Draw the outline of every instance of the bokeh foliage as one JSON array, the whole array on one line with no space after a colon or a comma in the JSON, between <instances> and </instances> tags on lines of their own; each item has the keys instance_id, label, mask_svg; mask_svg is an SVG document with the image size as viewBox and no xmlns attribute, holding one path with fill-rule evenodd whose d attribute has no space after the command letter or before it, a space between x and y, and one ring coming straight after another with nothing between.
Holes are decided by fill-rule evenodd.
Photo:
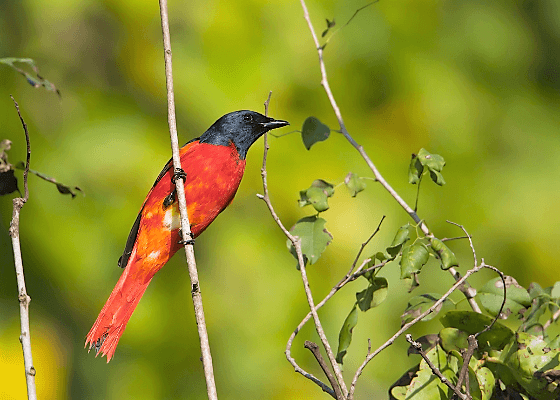
<instances>
[{"instance_id":1,"label":"bokeh foliage","mask_svg":"<svg viewBox=\"0 0 560 400\"><path fill-rule=\"evenodd\" d=\"M83 351L83 340L122 270L115 266L143 197L169 156L161 37L157 1L0 1L0 57L28 57L34 59L42 72L61 91L62 97L30 86L14 70L0 64L0 137L13 141L10 159L14 164L24 158L25 140L9 94L18 101L31 133L31 168L85 190L86 197L61 196L52 185L30 176L30 200L22 212L22 248L31 303L31 331L40 398L137 399L204 398L205 394L185 263L180 254L157 275L128 325L113 362L108 365ZM440 237L461 235L445 219L462 223L474 237L477 253L526 286L534 280L546 287L558 279L560 213L556 206L560 185L560 111L560 10L553 0L517 2L384 0L364 10L328 43L325 56L332 87L351 133L368 151L385 177L412 204L417 189L406 182L410 154L423 147L446 158L445 187L423 184L418 213ZM224 399L251 398L324 398L315 386L294 373L283 354L286 339L307 310L298 274L280 232L255 194L261 190L259 169L262 146L261 141L250 151L245 178L234 203L197 241L196 249L220 396ZM223 113L238 109L261 110L269 90L273 91L271 115L301 127L307 116L315 116L334 130L337 125L321 87L316 54L298 1L171 2L170 11L179 135L182 142L200 134ZM359 246L373 231L382 215L388 215L382 231L369 247L391 241L397 228L409 220L380 187L369 181L367 190L356 197L332 196L325 217L334 241L308 272L316 298L322 297L347 270ZM364 163L340 135L332 130L330 139L306 150L297 134L271 140L269 186L276 209L288 227L309 213L297 205L299 191L317 178L340 183L350 170L360 176L371 176ZM0 356L1 398L25 399L16 287L9 236L0 234ZM384 304L360 317L360 330L354 333L351 353L345 359L345 367L352 372L367 352L367 337L378 345L397 329L409 297L395 267L386 277L392 290ZM385 396L385 389L414 362L405 356L407 344L402 340L366 370L357 393L358 398ZM319 34L326 19L345 22L364 2L331 0L307 4ZM333 344L356 292L348 289L320 313ZM317 340L312 327L305 327L292 354L319 374L303 344L303 339ZM441 284L428 278L442 273L438 265L425 266L422 278L425 293ZM0 228L6 233L11 215L11 199L0 198ZM472 264L465 242L452 244L463 268ZM419 325L412 334L419 337L430 329Z\"/></svg>"}]
</instances>

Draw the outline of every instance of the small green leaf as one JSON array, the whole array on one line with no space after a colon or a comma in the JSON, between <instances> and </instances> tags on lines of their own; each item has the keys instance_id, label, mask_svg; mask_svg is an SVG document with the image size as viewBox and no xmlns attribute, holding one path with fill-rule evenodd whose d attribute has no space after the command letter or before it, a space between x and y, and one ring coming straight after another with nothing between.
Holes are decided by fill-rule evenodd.
<instances>
[{"instance_id":1,"label":"small green leaf","mask_svg":"<svg viewBox=\"0 0 560 400\"><path fill-rule=\"evenodd\" d=\"M430 244L432 248L438 255L441 261L441 267L443 270L447 270L452 267L455 267L459 265L456 257L454 253L440 240L436 238L433 238Z\"/></svg>"},{"instance_id":2,"label":"small green leaf","mask_svg":"<svg viewBox=\"0 0 560 400\"><path fill-rule=\"evenodd\" d=\"M551 297L555 299L556 299L560 298L560 282L556 282L552 288L551 293Z\"/></svg>"},{"instance_id":3,"label":"small green leaf","mask_svg":"<svg viewBox=\"0 0 560 400\"><path fill-rule=\"evenodd\" d=\"M357 308L355 304L346 319L341 329L339 336L339 344L337 353L336 360L339 364L343 364L343 359L351 342L352 338L352 332L358 321L358 313Z\"/></svg>"},{"instance_id":4,"label":"small green leaf","mask_svg":"<svg viewBox=\"0 0 560 400\"><path fill-rule=\"evenodd\" d=\"M416 183L420 180L420 176L423 172L423 168L420 168L415 161L418 161L421 166L428 168L432 180L437 184L441 186L445 184L441 171L445 165L445 162L443 157L437 154L432 154L423 148L421 148L416 158L412 159L409 169L409 183Z\"/></svg>"},{"instance_id":5,"label":"small green leaf","mask_svg":"<svg viewBox=\"0 0 560 400\"><path fill-rule=\"evenodd\" d=\"M490 316L470 311L449 311L439 319L444 327L451 327L456 328L470 334L476 334L480 332L490 325L493 320ZM508 327L498 322L496 322L489 331L484 332L478 336L479 348L482 350L490 348L500 350L510 341L514 334Z\"/></svg>"},{"instance_id":6,"label":"small green leaf","mask_svg":"<svg viewBox=\"0 0 560 400\"><path fill-rule=\"evenodd\" d=\"M326 211L329 207L327 199L334 194L334 186L323 180L319 179L314 181L308 189L300 191L300 199L298 203L300 207L303 207L310 204L315 208L317 212L321 212Z\"/></svg>"},{"instance_id":7,"label":"small green leaf","mask_svg":"<svg viewBox=\"0 0 560 400\"><path fill-rule=\"evenodd\" d=\"M419 316L428 309L433 306L433 304L441 298L441 295L434 293L427 293L411 298L409 301L406 310L401 316L401 326L411 321ZM447 309L454 306L454 304L451 300L447 299L432 312L421 320L425 322L434 318L444 307Z\"/></svg>"},{"instance_id":8,"label":"small green leaf","mask_svg":"<svg viewBox=\"0 0 560 400\"><path fill-rule=\"evenodd\" d=\"M451 398L451 389L438 378L423 358L419 366L419 370L411 382L407 389L406 400L422 400L447 399ZM436 346L426 353L427 358L435 365L444 377L453 385L457 382L457 373L460 367L457 358L453 357L448 357L440 346Z\"/></svg>"},{"instance_id":9,"label":"small green leaf","mask_svg":"<svg viewBox=\"0 0 560 400\"><path fill-rule=\"evenodd\" d=\"M371 308L376 307L380 304L386 299L388 292L388 283L386 279L382 277L375 277L370 280L370 285L364 290L360 292L356 293L357 303L361 311L365 312Z\"/></svg>"},{"instance_id":10,"label":"small green leaf","mask_svg":"<svg viewBox=\"0 0 560 400\"><path fill-rule=\"evenodd\" d=\"M419 160L417 155L416 154L412 154L411 162L409 168L409 183L413 184L417 184L420 181L424 168L420 161Z\"/></svg>"},{"instance_id":11,"label":"small green leaf","mask_svg":"<svg viewBox=\"0 0 560 400\"><path fill-rule=\"evenodd\" d=\"M558 351L560 351L560 335L557 335L557 336L548 341L548 343L549 347Z\"/></svg>"},{"instance_id":12,"label":"small green leaf","mask_svg":"<svg viewBox=\"0 0 560 400\"><path fill-rule=\"evenodd\" d=\"M442 329L439 333L440 342L444 350L449 353L453 350L461 352L461 350L468 348L468 335L467 333L456 328L448 327Z\"/></svg>"},{"instance_id":13,"label":"small green leaf","mask_svg":"<svg viewBox=\"0 0 560 400\"><path fill-rule=\"evenodd\" d=\"M531 305L531 297L525 288L521 287L513 277L506 276L506 302L501 315L506 318L512 314L516 315L520 313L524 313L526 309ZM498 314L503 301L503 296L504 292L502 279L498 277L487 282L479 291L475 298L480 300L481 304L488 313L494 316Z\"/></svg>"},{"instance_id":14,"label":"small green leaf","mask_svg":"<svg viewBox=\"0 0 560 400\"><path fill-rule=\"evenodd\" d=\"M350 193L352 197L356 197L357 194L365 189L366 185L365 181L357 175L351 172L345 177L344 182L350 192Z\"/></svg>"},{"instance_id":15,"label":"small green leaf","mask_svg":"<svg viewBox=\"0 0 560 400\"><path fill-rule=\"evenodd\" d=\"M445 185L446 182L445 181L442 174L438 171L431 170L429 171L432 181L434 182L438 185L441 186Z\"/></svg>"},{"instance_id":16,"label":"small green leaf","mask_svg":"<svg viewBox=\"0 0 560 400\"><path fill-rule=\"evenodd\" d=\"M400 262L401 270L401 279L410 278L412 277L412 274L420 272L422 267L428 262L429 258L429 253L425 245L420 242L418 242L410 246L403 247L402 254Z\"/></svg>"},{"instance_id":17,"label":"small green leaf","mask_svg":"<svg viewBox=\"0 0 560 400\"><path fill-rule=\"evenodd\" d=\"M390 246L386 249L388 254L390 254L394 259L398 255L401 249L403 244L408 241L410 237L410 233L408 229L410 226L409 222L407 224L399 228Z\"/></svg>"},{"instance_id":18,"label":"small green leaf","mask_svg":"<svg viewBox=\"0 0 560 400\"><path fill-rule=\"evenodd\" d=\"M308 117L304 122L302 128L302 139L308 151L315 143L328 139L330 132L330 128L314 117Z\"/></svg>"},{"instance_id":19,"label":"small green leaf","mask_svg":"<svg viewBox=\"0 0 560 400\"><path fill-rule=\"evenodd\" d=\"M418 152L418 158L421 164L431 170L441 172L445 165L445 161L443 157L437 154L432 154L423 148Z\"/></svg>"},{"instance_id":20,"label":"small green leaf","mask_svg":"<svg viewBox=\"0 0 560 400\"><path fill-rule=\"evenodd\" d=\"M290 229L290 233L295 236L298 236L301 240L301 248L304 255L311 264L315 263L326 248L331 242L333 238L324 226L326 222L324 219L314 216L310 216L301 219ZM291 252L297 259L295 250L290 241L287 239L287 245Z\"/></svg>"}]
</instances>

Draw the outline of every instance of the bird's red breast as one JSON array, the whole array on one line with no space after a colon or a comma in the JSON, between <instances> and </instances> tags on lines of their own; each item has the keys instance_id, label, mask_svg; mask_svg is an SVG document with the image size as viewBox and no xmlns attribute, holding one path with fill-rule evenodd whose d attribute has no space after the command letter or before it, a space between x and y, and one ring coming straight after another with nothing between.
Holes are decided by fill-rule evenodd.
<instances>
[{"instance_id":1,"label":"bird's red breast","mask_svg":"<svg viewBox=\"0 0 560 400\"><path fill-rule=\"evenodd\" d=\"M246 161L241 160L234 145L226 146L217 146L194 141L183 147L180 152L182 168L186 171L185 192L187 207L192 234L196 237L205 230L208 226L232 201L237 191L244 172ZM149 271L142 271L148 280L181 248L179 232L180 218L177 201L166 207L163 200L174 190L174 184L170 181L174 171L171 167L161 178L152 189L146 199L141 212L141 221L137 235L137 239L130 258L149 261L146 265L150 265Z\"/></svg>"}]
</instances>

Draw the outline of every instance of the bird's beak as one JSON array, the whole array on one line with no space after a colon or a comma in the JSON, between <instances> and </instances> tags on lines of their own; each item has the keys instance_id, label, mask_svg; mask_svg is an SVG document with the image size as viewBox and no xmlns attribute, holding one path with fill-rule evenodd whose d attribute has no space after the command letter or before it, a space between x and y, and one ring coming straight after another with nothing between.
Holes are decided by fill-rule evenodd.
<instances>
[{"instance_id":1,"label":"bird's beak","mask_svg":"<svg viewBox=\"0 0 560 400\"><path fill-rule=\"evenodd\" d=\"M282 120L276 120L272 119L271 121L259 124L262 126L268 131L274 129L279 128L290 125L289 122Z\"/></svg>"}]
</instances>

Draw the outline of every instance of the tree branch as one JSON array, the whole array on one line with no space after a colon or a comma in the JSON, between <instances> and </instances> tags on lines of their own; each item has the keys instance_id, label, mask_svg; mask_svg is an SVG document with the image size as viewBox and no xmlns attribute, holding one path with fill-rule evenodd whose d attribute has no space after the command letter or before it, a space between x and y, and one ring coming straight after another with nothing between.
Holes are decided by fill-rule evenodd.
<instances>
[{"instance_id":1,"label":"tree branch","mask_svg":"<svg viewBox=\"0 0 560 400\"><path fill-rule=\"evenodd\" d=\"M191 284L191 291L201 348L203 368L206 381L208 399L217 400L217 392L214 377L211 354L206 326L201 293L191 232L186 203L183 176L179 173L182 172L180 158L176 124L172 68L172 58L167 7L167 0L159 0L163 38L168 107L168 120L173 158L174 175L181 220L181 230L182 240L185 245L186 256Z\"/></svg>"},{"instance_id":2,"label":"tree branch","mask_svg":"<svg viewBox=\"0 0 560 400\"><path fill-rule=\"evenodd\" d=\"M329 369L321 354L317 344L313 342L309 341L305 341L304 347L311 351L329 381L335 392L335 398L339 400L344 400L344 398L337 383L335 378Z\"/></svg>"},{"instance_id":3,"label":"tree branch","mask_svg":"<svg viewBox=\"0 0 560 400\"><path fill-rule=\"evenodd\" d=\"M337 381L344 396L347 396L348 391L343 378L342 373L327 339L320 320L318 316L317 311L309 285L309 282L307 277L305 264L301 247L301 238L291 235L282 223L275 211L270 200L268 189L266 164L269 147L266 133L264 137L265 144L263 158L263 165L261 169L261 173L263 184L263 195L256 195L265 202L273 218L285 235L293 245L296 252L304 289L307 299L314 321L317 332L325 350L336 377ZM288 359L297 370L297 364L291 360L288 349L286 355ZM325 385L316 378L313 381L322 387ZM264 107L267 108L267 102Z\"/></svg>"},{"instance_id":4,"label":"tree branch","mask_svg":"<svg viewBox=\"0 0 560 400\"><path fill-rule=\"evenodd\" d=\"M423 220L421 220L417 214L399 195L389 184L384 178L378 170L365 151L363 147L356 142L346 129L343 118L330 87L323 58L324 47L319 44L318 38L314 30L305 1L306 0L300 0L304 15L315 44L316 49L318 54L321 74L321 85L323 86L338 121L340 127L340 131L348 141L360 154L373 173L376 180L380 183L419 226L427 237L434 237ZM468 300L472 309L476 312L481 313L480 308L474 299L476 291L466 283L460 289ZM460 279L461 275L453 267L448 269L456 281Z\"/></svg>"},{"instance_id":5,"label":"tree branch","mask_svg":"<svg viewBox=\"0 0 560 400\"><path fill-rule=\"evenodd\" d=\"M356 384L358 379L366 365L378 354L386 348L394 343L395 340L419 321L440 307L441 304L450 296L452 292L459 288L466 280L471 275L486 267L483 265L478 265L466 272L466 274L462 277L439 299L428 309L419 315L414 319L401 327L393 336L373 352L369 352L366 358L356 372L352 381L349 392L348 400L352 400Z\"/></svg>"},{"instance_id":6,"label":"tree branch","mask_svg":"<svg viewBox=\"0 0 560 400\"><path fill-rule=\"evenodd\" d=\"M24 196L13 199L13 213L9 233L12 239L12 243L18 290L18 297L20 305L20 316L21 330L20 341L22 345L27 388L28 400L37 400L35 382L36 371L33 365L29 320L29 304L31 300L27 293L26 288L22 258L19 233L19 229L20 211L29 198L28 181L28 176L30 160L30 141L28 129L20 112L19 106L12 95L11 97L14 103L25 133L27 148L26 164L24 172Z\"/></svg>"},{"instance_id":7,"label":"tree branch","mask_svg":"<svg viewBox=\"0 0 560 400\"><path fill-rule=\"evenodd\" d=\"M417 342L412 339L412 335L406 334L406 339L418 352L428 365L432 371L440 380L443 383L447 386L462 400L467 400L468 397L460 391L459 386L454 386L441 372L431 361L423 350L421 343Z\"/></svg>"}]
</instances>

